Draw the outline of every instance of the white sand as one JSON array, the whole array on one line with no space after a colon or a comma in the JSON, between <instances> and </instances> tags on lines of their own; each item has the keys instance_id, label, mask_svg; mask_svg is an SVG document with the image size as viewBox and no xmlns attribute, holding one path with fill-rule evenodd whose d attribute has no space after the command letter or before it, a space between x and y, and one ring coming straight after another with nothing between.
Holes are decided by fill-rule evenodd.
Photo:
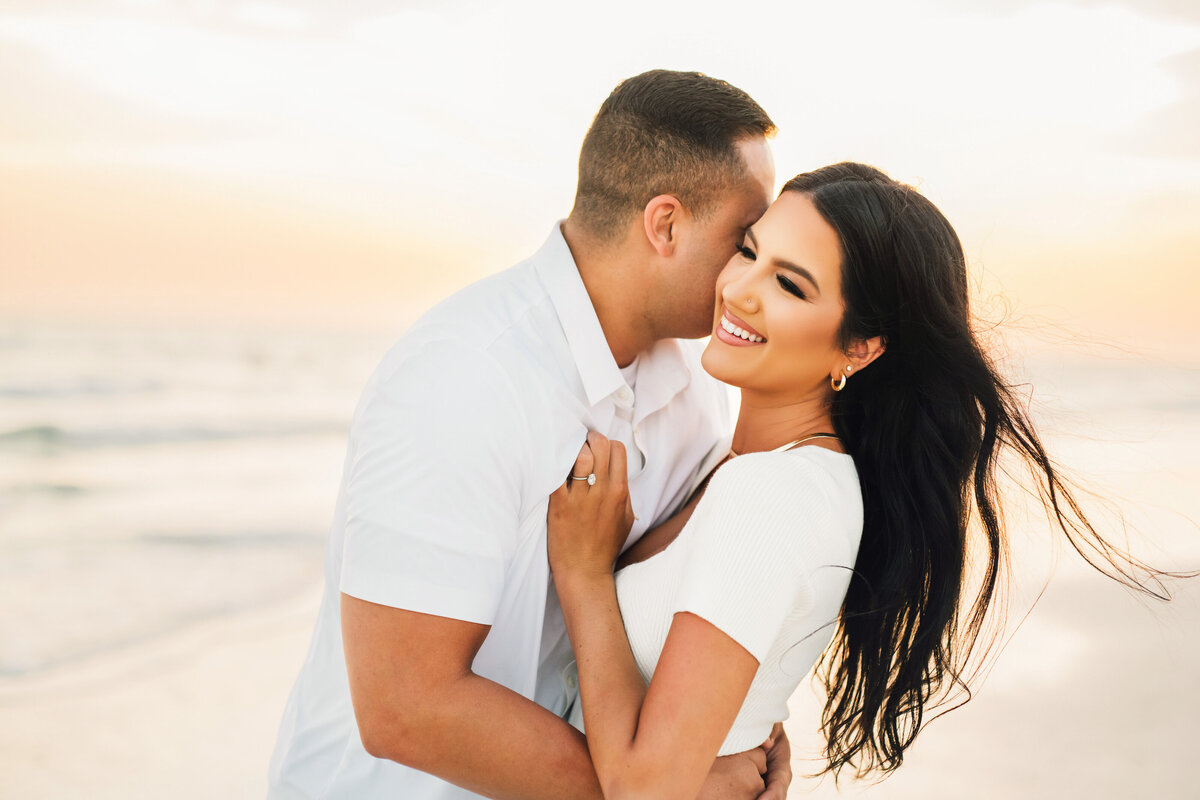
<instances>
[{"instance_id":1,"label":"white sand","mask_svg":"<svg viewBox=\"0 0 1200 800\"><path fill-rule=\"evenodd\" d=\"M937 798L1140 800L1181 800L1198 797L1196 772L1200 743L1194 729L1200 714L1200 584L1177 585L1176 600L1169 606L1147 605L1092 575L1058 579L1007 647L980 693L966 706L934 722L918 740L902 767L882 784L867 787L844 781L840 794L829 779L819 784L797 779L789 796L820 798L843 796L911 800ZM793 698L790 730L798 748L815 741L810 731L818 707L806 691ZM798 773L810 769L799 757L794 765Z\"/></svg>"},{"instance_id":2,"label":"white sand","mask_svg":"<svg viewBox=\"0 0 1200 800\"><path fill-rule=\"evenodd\" d=\"M0 681L0 796L7 798L91 798L95 800L149 798L260 798L265 795L267 763L286 696L307 648L319 595L314 593L263 613L208 623L166 640L34 679Z\"/></svg>"}]
</instances>

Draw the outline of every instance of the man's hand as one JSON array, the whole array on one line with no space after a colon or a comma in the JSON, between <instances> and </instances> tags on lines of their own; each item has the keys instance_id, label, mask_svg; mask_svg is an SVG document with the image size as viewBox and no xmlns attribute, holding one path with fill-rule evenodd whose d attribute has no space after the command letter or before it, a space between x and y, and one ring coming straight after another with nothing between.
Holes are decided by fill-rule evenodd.
<instances>
[{"instance_id":1,"label":"man's hand","mask_svg":"<svg viewBox=\"0 0 1200 800\"><path fill-rule=\"evenodd\" d=\"M697 800L785 800L792 779L790 742L781 723L776 723L769 737L760 747L745 752L717 758Z\"/></svg>"},{"instance_id":2,"label":"man's hand","mask_svg":"<svg viewBox=\"0 0 1200 800\"><path fill-rule=\"evenodd\" d=\"M781 723L776 723L773 728L771 734L761 748L766 751L766 767L764 777L766 788L757 800L786 800L787 794L792 778L790 742Z\"/></svg>"},{"instance_id":3,"label":"man's hand","mask_svg":"<svg viewBox=\"0 0 1200 800\"><path fill-rule=\"evenodd\" d=\"M717 758L696 800L755 800L763 794L765 787L763 775L767 769L767 752L762 746L749 751Z\"/></svg>"}]
</instances>

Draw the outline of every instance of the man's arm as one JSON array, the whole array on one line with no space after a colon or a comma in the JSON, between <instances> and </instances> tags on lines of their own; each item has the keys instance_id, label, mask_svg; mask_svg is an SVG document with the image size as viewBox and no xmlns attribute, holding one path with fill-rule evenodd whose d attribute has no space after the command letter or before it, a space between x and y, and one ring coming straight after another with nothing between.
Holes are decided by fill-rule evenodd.
<instances>
[{"instance_id":1,"label":"man's arm","mask_svg":"<svg viewBox=\"0 0 1200 800\"><path fill-rule=\"evenodd\" d=\"M341 570L343 647L359 735L368 754L400 762L491 798L600 798L583 737L558 717L512 691L471 671L475 657L488 632L508 580L506 567L518 547L524 463L529 457L522 400L502 366L486 352L458 342L437 340L397 354L377 371L356 414L352 435L358 445L348 465L345 540ZM476 465L470 481L460 479L464 464ZM517 660L536 654L511 653L502 657Z\"/></svg>"},{"instance_id":2,"label":"man's arm","mask_svg":"<svg viewBox=\"0 0 1200 800\"><path fill-rule=\"evenodd\" d=\"M354 710L365 750L375 757L389 759L432 774L484 796L506 800L602 799L602 795L583 735L551 712L505 687L472 673L470 666L487 633L488 626L373 604L344 594L341 602L343 638ZM762 790L767 756L761 749L717 759L699 797L706 800L754 800Z\"/></svg>"},{"instance_id":3,"label":"man's arm","mask_svg":"<svg viewBox=\"0 0 1200 800\"><path fill-rule=\"evenodd\" d=\"M342 594L342 628L352 699L363 745L372 756L397 761L489 797L519 800L589 799L602 797L583 735L554 714L526 698L471 671L472 662L487 633L489 626L374 604Z\"/></svg>"}]
</instances>

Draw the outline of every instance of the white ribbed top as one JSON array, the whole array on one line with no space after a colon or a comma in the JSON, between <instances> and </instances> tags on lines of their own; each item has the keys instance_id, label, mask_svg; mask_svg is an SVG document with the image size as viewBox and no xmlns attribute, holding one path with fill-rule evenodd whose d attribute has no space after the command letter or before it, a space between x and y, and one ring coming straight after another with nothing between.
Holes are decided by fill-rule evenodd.
<instances>
[{"instance_id":1,"label":"white ribbed top","mask_svg":"<svg viewBox=\"0 0 1200 800\"><path fill-rule=\"evenodd\" d=\"M753 453L737 457L718 469L688 523L668 547L645 561L629 565L616 574L617 595L631 647L644 680L650 682L675 612L687 611L703 617L747 649L760 663L742 707L720 750L721 755L745 751L763 743L775 722L787 719L787 701L832 638L856 557L862 529L862 499L852 457L819 447L804 446L780 453ZM580 703L576 703L571 722L582 726Z\"/></svg>"}]
</instances>

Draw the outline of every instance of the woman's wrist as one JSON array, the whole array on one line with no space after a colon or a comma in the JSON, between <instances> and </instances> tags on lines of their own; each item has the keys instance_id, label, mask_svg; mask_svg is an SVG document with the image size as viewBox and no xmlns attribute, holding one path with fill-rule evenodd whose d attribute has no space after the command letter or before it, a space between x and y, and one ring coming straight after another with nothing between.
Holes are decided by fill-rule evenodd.
<instances>
[{"instance_id":1,"label":"woman's wrist","mask_svg":"<svg viewBox=\"0 0 1200 800\"><path fill-rule=\"evenodd\" d=\"M613 584L614 578L611 568L605 569L598 567L573 567L568 569L562 569L553 573L556 588L561 598L565 595L575 595L607 590Z\"/></svg>"}]
</instances>

